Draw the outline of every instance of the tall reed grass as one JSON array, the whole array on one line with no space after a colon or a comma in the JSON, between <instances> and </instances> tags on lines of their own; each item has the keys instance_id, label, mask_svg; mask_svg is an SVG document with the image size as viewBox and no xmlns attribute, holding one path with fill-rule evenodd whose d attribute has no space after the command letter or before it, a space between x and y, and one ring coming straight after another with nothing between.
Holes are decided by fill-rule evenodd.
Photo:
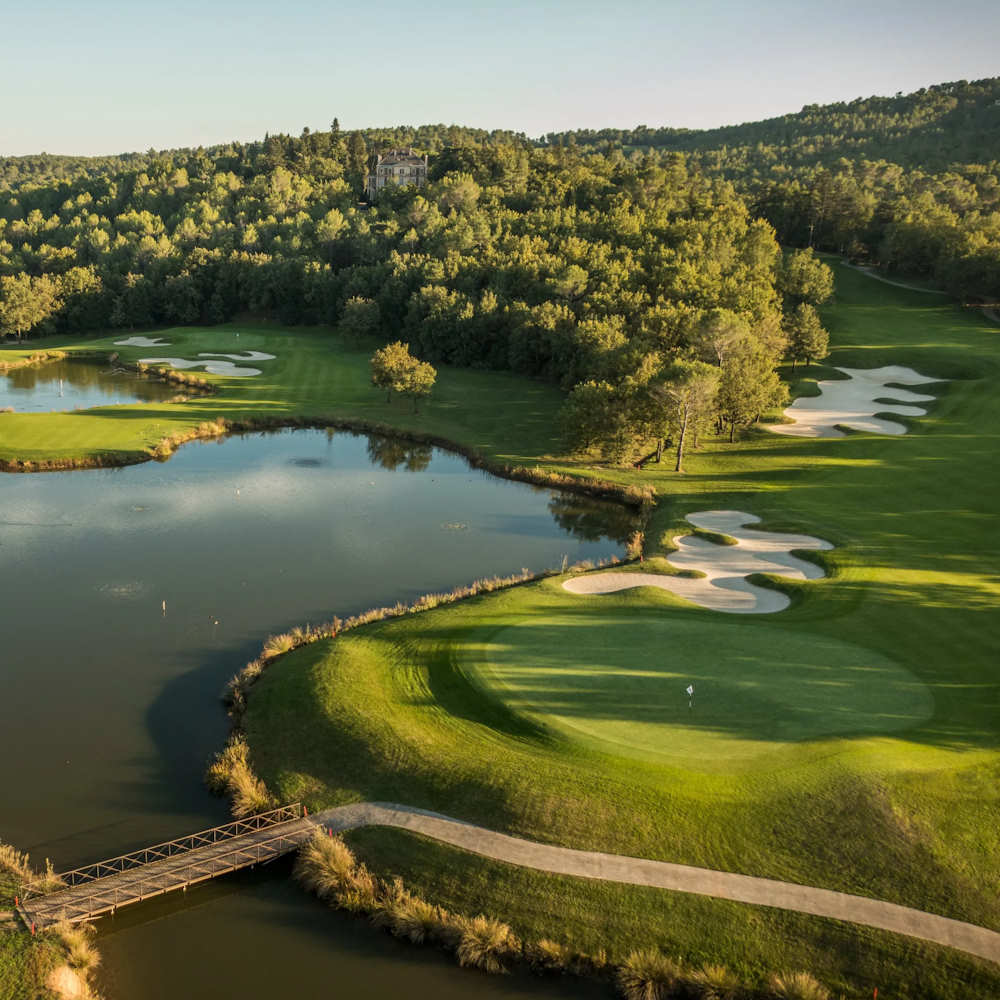
<instances>
[{"instance_id":1,"label":"tall reed grass","mask_svg":"<svg viewBox=\"0 0 1000 1000\"><path fill-rule=\"evenodd\" d=\"M809 973L800 971L777 974L770 977L769 984L771 995L782 1000L830 1000L831 995L828 989L824 986Z\"/></svg>"},{"instance_id":2,"label":"tall reed grass","mask_svg":"<svg viewBox=\"0 0 1000 1000\"><path fill-rule=\"evenodd\" d=\"M8 876L17 883L30 884L35 892L48 893L64 887L65 883L56 873L49 858L45 860L44 871L38 872L32 868L29 855L16 849L12 845L0 843L0 873Z\"/></svg>"},{"instance_id":3,"label":"tall reed grass","mask_svg":"<svg viewBox=\"0 0 1000 1000\"><path fill-rule=\"evenodd\" d=\"M631 952L618 970L617 978L620 991L627 1000L669 1000L686 982L682 966L673 959L656 950L644 949Z\"/></svg>"},{"instance_id":4,"label":"tall reed grass","mask_svg":"<svg viewBox=\"0 0 1000 1000\"><path fill-rule=\"evenodd\" d=\"M249 758L249 748L242 734L234 733L223 750L218 753L207 769L205 780L209 789L217 794L230 796L232 813L237 818L243 818L275 807L276 803L264 783L253 771Z\"/></svg>"}]
</instances>

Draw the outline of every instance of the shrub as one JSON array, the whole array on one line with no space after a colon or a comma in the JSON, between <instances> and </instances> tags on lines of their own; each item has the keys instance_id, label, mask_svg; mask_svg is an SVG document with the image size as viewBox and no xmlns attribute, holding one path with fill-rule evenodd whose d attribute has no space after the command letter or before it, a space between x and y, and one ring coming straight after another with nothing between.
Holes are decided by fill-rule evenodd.
<instances>
[{"instance_id":1,"label":"shrub","mask_svg":"<svg viewBox=\"0 0 1000 1000\"><path fill-rule=\"evenodd\" d=\"M632 952L619 969L617 978L620 989L626 1000L666 1000L682 982L682 968L677 962L658 951L647 949Z\"/></svg>"},{"instance_id":2,"label":"shrub","mask_svg":"<svg viewBox=\"0 0 1000 1000\"><path fill-rule=\"evenodd\" d=\"M475 918L461 918L461 935L456 950L458 961L462 966L473 967L492 974L506 973L509 960L519 951L519 942L509 926L495 919L480 915Z\"/></svg>"},{"instance_id":3,"label":"shrub","mask_svg":"<svg viewBox=\"0 0 1000 1000\"><path fill-rule=\"evenodd\" d=\"M792 972L774 975L770 978L769 985L772 995L783 1000L829 1000L831 993L808 972Z\"/></svg>"}]
</instances>

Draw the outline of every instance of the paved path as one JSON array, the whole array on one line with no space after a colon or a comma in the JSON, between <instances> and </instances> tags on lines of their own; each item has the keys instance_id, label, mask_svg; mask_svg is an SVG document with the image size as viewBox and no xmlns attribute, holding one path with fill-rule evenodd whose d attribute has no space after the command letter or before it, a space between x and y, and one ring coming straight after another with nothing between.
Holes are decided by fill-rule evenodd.
<instances>
[{"instance_id":1,"label":"paved path","mask_svg":"<svg viewBox=\"0 0 1000 1000\"><path fill-rule=\"evenodd\" d=\"M868 267L850 264L846 261L840 261L843 265L884 283L896 287L916 292L941 295L949 295L951 294L943 290L928 288L892 280L885 277Z\"/></svg>"},{"instance_id":2,"label":"paved path","mask_svg":"<svg viewBox=\"0 0 1000 1000\"><path fill-rule=\"evenodd\" d=\"M870 898L774 880L657 861L557 847L516 838L430 812L396 804L360 803L325 810L309 818L336 831L365 826L388 826L409 830L491 859L553 873L673 890L783 909L865 925L939 943L1000 964L1000 933L983 927Z\"/></svg>"},{"instance_id":3,"label":"paved path","mask_svg":"<svg viewBox=\"0 0 1000 1000\"><path fill-rule=\"evenodd\" d=\"M853 265L843 259L841 263L845 266L860 272L874 279L890 285L912 291L932 294L951 295L947 291L922 287L892 280L881 275L870 268L858 265ZM987 306L981 306L980 309L983 315L992 322L1000 324L1000 310Z\"/></svg>"}]
</instances>

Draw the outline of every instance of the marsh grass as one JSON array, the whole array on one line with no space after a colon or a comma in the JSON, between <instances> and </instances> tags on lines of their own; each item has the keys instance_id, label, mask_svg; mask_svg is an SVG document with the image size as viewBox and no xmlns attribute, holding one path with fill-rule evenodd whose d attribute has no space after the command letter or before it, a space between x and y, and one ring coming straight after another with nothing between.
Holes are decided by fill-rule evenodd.
<instances>
[{"instance_id":1,"label":"marsh grass","mask_svg":"<svg viewBox=\"0 0 1000 1000\"><path fill-rule=\"evenodd\" d=\"M620 991L627 1000L667 1000L685 983L683 967L673 959L656 950L650 949L643 949L631 952L618 970L617 980Z\"/></svg>"},{"instance_id":2,"label":"marsh grass","mask_svg":"<svg viewBox=\"0 0 1000 1000\"><path fill-rule=\"evenodd\" d=\"M830 1000L831 994L824 986L809 973L800 971L777 974L770 977L769 984L771 995L782 1000Z\"/></svg>"},{"instance_id":3,"label":"marsh grass","mask_svg":"<svg viewBox=\"0 0 1000 1000\"><path fill-rule=\"evenodd\" d=\"M275 801L260 778L254 773L249 758L249 750L243 734L235 733L222 751L218 753L206 771L205 781L210 790L217 794L230 796L233 815L240 819L275 807Z\"/></svg>"},{"instance_id":4,"label":"marsh grass","mask_svg":"<svg viewBox=\"0 0 1000 1000\"><path fill-rule=\"evenodd\" d=\"M64 887L65 883L56 873L50 860L46 858L43 872L37 872L32 868L29 855L16 849L12 845L0 843L0 876L4 876L0 881L0 902L6 894L16 894L25 885L30 883L34 893L48 893Z\"/></svg>"},{"instance_id":5,"label":"marsh grass","mask_svg":"<svg viewBox=\"0 0 1000 1000\"><path fill-rule=\"evenodd\" d=\"M29 855L16 849L11 845L0 842L0 872L7 874L26 881L33 879L34 874L31 868Z\"/></svg>"},{"instance_id":6,"label":"marsh grass","mask_svg":"<svg viewBox=\"0 0 1000 1000\"><path fill-rule=\"evenodd\" d=\"M92 924L84 923L72 924L65 922L54 925L50 930L60 941L66 952L68 964L75 970L87 976L95 970L100 963L100 955L92 944L96 931Z\"/></svg>"},{"instance_id":7,"label":"marsh grass","mask_svg":"<svg viewBox=\"0 0 1000 1000\"><path fill-rule=\"evenodd\" d=\"M511 963L520 957L521 945L509 925L494 918L479 915L472 918L463 918L461 922L461 935L456 950L456 956L460 965L479 969L490 974L506 973Z\"/></svg>"},{"instance_id":8,"label":"marsh grass","mask_svg":"<svg viewBox=\"0 0 1000 1000\"><path fill-rule=\"evenodd\" d=\"M740 993L742 984L740 978L733 972L725 966L716 964L706 964L690 974L690 979L695 995L704 1000L734 1000Z\"/></svg>"}]
</instances>

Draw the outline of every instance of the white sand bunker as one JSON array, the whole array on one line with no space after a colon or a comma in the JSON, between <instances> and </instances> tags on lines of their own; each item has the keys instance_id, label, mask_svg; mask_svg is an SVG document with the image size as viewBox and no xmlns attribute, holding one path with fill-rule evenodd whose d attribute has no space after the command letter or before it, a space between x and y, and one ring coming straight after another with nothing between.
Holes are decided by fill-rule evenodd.
<instances>
[{"instance_id":1,"label":"white sand bunker","mask_svg":"<svg viewBox=\"0 0 1000 1000\"><path fill-rule=\"evenodd\" d=\"M603 594L643 586L659 587L711 610L733 613L771 613L783 610L791 603L789 597L779 591L749 583L746 577L754 573L770 573L797 580L817 579L826 576L821 567L791 555L792 550L829 550L834 546L823 540L810 536L746 529L744 525L758 523L760 518L746 512L721 510L696 512L686 517L696 528L731 536L738 543L734 545L718 544L692 534L674 539L679 549L666 560L677 569L701 571L706 576L694 578L635 572L612 572L579 576L563 582L564 589L577 594Z\"/></svg>"},{"instance_id":2,"label":"white sand bunker","mask_svg":"<svg viewBox=\"0 0 1000 1000\"><path fill-rule=\"evenodd\" d=\"M166 346L170 343L161 338L157 337L152 338L144 336L133 336L115 342L115 346L155 347L156 346Z\"/></svg>"},{"instance_id":3,"label":"white sand bunker","mask_svg":"<svg viewBox=\"0 0 1000 1000\"><path fill-rule=\"evenodd\" d=\"M767 425L776 434L807 437L843 437L838 424L860 431L893 435L906 434L906 428L902 423L874 417L875 413L889 412L909 416L922 416L927 410L917 406L875 401L889 399L907 403L932 401L936 397L888 387L892 383L916 385L945 380L926 378L909 367L888 366L874 369L836 368L850 377L845 380L818 381L820 396L799 398L783 412L796 423L787 425Z\"/></svg>"},{"instance_id":4,"label":"white sand bunker","mask_svg":"<svg viewBox=\"0 0 1000 1000\"><path fill-rule=\"evenodd\" d=\"M261 374L261 369L249 367L239 367L231 361L207 361L168 357L146 358L140 359L140 364L166 364L180 370L196 368L203 368L206 373L223 376L240 377L249 377Z\"/></svg>"},{"instance_id":5,"label":"white sand bunker","mask_svg":"<svg viewBox=\"0 0 1000 1000\"><path fill-rule=\"evenodd\" d=\"M256 351L247 351L240 354L205 352L199 353L198 357L217 358L224 358L243 362L272 360L276 358L274 354Z\"/></svg>"},{"instance_id":6,"label":"white sand bunker","mask_svg":"<svg viewBox=\"0 0 1000 1000\"><path fill-rule=\"evenodd\" d=\"M198 354L198 358L218 358L231 360L204 361L179 358L148 358L140 359L141 364L168 364L177 369L203 368L206 373L234 377L248 377L262 374L262 369L236 366L233 361L243 362L273 360L276 356L268 353L256 351L248 351L241 354L202 352Z\"/></svg>"}]
</instances>

